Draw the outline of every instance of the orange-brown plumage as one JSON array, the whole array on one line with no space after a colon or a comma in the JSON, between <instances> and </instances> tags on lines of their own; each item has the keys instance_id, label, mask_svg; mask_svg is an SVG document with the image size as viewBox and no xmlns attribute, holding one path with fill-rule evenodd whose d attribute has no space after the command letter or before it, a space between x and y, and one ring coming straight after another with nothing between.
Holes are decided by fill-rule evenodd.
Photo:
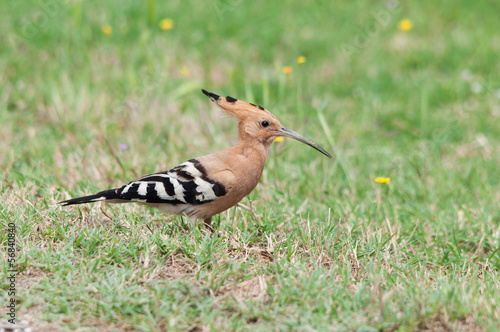
<instances>
[{"instance_id":1,"label":"orange-brown plumage","mask_svg":"<svg viewBox=\"0 0 500 332\"><path fill-rule=\"evenodd\" d=\"M238 121L239 143L232 148L190 160L166 172L156 173L143 177L119 188L103 191L93 195L68 200L60 203L66 205L86 203L104 200L113 203L138 202L149 206L156 207L167 213L183 215L203 220L209 225L213 215L220 213L235 205L251 192L257 185L262 174L266 159L267 150L276 137L282 136L291 137L309 145L327 156L332 158L323 148L306 138L282 126L278 119L264 108L229 97L224 97L202 90L205 94L221 108Z\"/></svg>"}]
</instances>

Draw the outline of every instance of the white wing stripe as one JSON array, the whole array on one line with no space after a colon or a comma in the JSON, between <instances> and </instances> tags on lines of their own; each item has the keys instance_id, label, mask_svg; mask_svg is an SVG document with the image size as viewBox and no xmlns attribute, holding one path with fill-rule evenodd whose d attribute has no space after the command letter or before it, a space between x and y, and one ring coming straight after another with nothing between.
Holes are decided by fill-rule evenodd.
<instances>
[{"instance_id":1,"label":"white wing stripe","mask_svg":"<svg viewBox=\"0 0 500 332\"><path fill-rule=\"evenodd\" d=\"M184 171L190 174L195 178L197 178L203 175L194 165L192 162L186 162L180 165L181 166L185 166L185 167Z\"/></svg>"},{"instance_id":2,"label":"white wing stripe","mask_svg":"<svg viewBox=\"0 0 500 332\"><path fill-rule=\"evenodd\" d=\"M139 186L137 191L138 195L142 196L146 196L147 192L147 188L148 184L147 182L140 182Z\"/></svg>"},{"instance_id":3,"label":"white wing stripe","mask_svg":"<svg viewBox=\"0 0 500 332\"><path fill-rule=\"evenodd\" d=\"M177 179L173 178L170 178L170 181L174 187L175 194L174 198L186 203L184 196L184 190L182 186Z\"/></svg>"},{"instance_id":4,"label":"white wing stripe","mask_svg":"<svg viewBox=\"0 0 500 332\"><path fill-rule=\"evenodd\" d=\"M210 199L214 199L216 197L214 192L212 188L213 186L212 184L200 178L196 178L194 181L197 186L197 191L203 194L206 198Z\"/></svg>"},{"instance_id":5,"label":"white wing stripe","mask_svg":"<svg viewBox=\"0 0 500 332\"><path fill-rule=\"evenodd\" d=\"M123 190L122 190L120 194L126 194L129 190L131 186L131 184L129 184L125 186Z\"/></svg>"}]
</instances>

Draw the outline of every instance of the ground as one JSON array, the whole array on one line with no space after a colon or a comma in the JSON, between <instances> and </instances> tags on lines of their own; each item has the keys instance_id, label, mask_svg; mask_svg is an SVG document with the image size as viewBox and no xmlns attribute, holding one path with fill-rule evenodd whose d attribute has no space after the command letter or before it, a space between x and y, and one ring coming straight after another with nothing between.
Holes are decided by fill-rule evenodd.
<instances>
[{"instance_id":1,"label":"ground","mask_svg":"<svg viewBox=\"0 0 500 332\"><path fill-rule=\"evenodd\" d=\"M0 8L6 14L0 25L3 41L0 56L0 216L2 224L0 260L2 309L0 327L7 323L9 252L9 223L15 224L17 322L36 331L288 330L373 331L495 331L500 329L500 205L500 105L498 3L493 1L385 1L305 2L288 0L280 2L221 0L196 3L177 0L167 2L51 0L47 1L2 1ZM141 175L167 170L186 160L232 146L237 140L236 126L201 93L201 88L262 105L278 117L283 125L318 142L335 157L331 160L305 145L287 139L273 144L260 184L240 205L214 218L214 233L186 218L171 216L136 205L88 205L59 208L58 201L122 185Z\"/></svg>"}]
</instances>

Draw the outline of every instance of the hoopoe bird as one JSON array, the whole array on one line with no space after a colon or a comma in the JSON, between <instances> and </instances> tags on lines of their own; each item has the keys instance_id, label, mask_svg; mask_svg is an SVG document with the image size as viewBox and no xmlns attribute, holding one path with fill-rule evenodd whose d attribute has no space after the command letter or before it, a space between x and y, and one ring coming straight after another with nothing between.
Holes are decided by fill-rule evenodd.
<instances>
[{"instance_id":1,"label":"hoopoe bird","mask_svg":"<svg viewBox=\"0 0 500 332\"><path fill-rule=\"evenodd\" d=\"M118 188L102 191L92 195L70 199L58 203L64 206L102 201L113 203L127 203L134 202L157 208L167 213L177 215L185 215L192 219L203 220L206 225L210 226L212 217L236 205L255 188L261 177L265 163L268 150L275 138L283 136L295 139L309 145L331 159L331 155L315 142L293 131L282 126L278 119L263 107L238 100L229 96L223 97L202 89L203 93L207 96L223 110L238 121L239 143L234 147L207 155L189 160L167 171L147 175Z\"/></svg>"}]
</instances>

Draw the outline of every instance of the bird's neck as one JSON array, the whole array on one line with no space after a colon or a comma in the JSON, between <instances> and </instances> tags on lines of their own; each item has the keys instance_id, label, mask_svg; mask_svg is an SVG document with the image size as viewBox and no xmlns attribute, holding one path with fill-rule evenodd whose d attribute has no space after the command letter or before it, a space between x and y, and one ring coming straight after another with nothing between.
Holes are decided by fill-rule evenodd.
<instances>
[{"instance_id":1,"label":"bird's neck","mask_svg":"<svg viewBox=\"0 0 500 332\"><path fill-rule=\"evenodd\" d=\"M260 161L263 165L265 162L268 150L273 140L274 139L266 140L260 140L253 137L248 133L244 129L240 122L239 126L239 140L238 144L234 147L238 152L248 158L250 158L256 162Z\"/></svg>"},{"instance_id":2,"label":"bird's neck","mask_svg":"<svg viewBox=\"0 0 500 332\"><path fill-rule=\"evenodd\" d=\"M234 148L238 153L243 155L248 159L256 163L260 163L264 164L266 159L267 153L267 149L265 145L258 141L240 140L238 143Z\"/></svg>"}]
</instances>

